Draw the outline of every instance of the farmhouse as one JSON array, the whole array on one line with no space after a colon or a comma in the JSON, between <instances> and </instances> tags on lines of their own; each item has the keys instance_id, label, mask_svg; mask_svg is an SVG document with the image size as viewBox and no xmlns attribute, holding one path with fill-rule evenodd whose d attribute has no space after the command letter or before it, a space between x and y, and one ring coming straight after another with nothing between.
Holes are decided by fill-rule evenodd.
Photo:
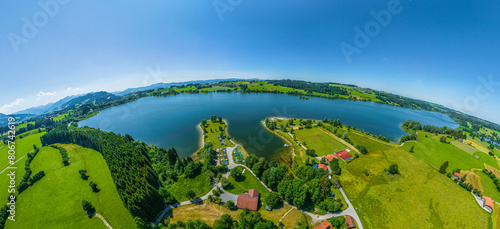
<instances>
[{"instance_id":1,"label":"farmhouse","mask_svg":"<svg viewBox=\"0 0 500 229\"><path fill-rule=\"evenodd\" d=\"M352 228L356 227L356 225L354 219L350 216L346 216L345 219L347 228Z\"/></svg>"},{"instance_id":2,"label":"farmhouse","mask_svg":"<svg viewBox=\"0 0 500 229\"><path fill-rule=\"evenodd\" d=\"M338 159L338 156L334 154L330 154L330 155L325 156L325 159L329 161L330 163L334 158L337 159Z\"/></svg>"},{"instance_id":3,"label":"farmhouse","mask_svg":"<svg viewBox=\"0 0 500 229\"><path fill-rule=\"evenodd\" d=\"M328 171L328 169L326 165L324 164L319 164L318 167L318 169L323 169L327 171Z\"/></svg>"},{"instance_id":4,"label":"farmhouse","mask_svg":"<svg viewBox=\"0 0 500 229\"><path fill-rule=\"evenodd\" d=\"M352 156L347 150L343 150L341 151L336 153L336 155L342 159L343 161L344 159L344 161L349 159L353 157Z\"/></svg>"},{"instance_id":5,"label":"farmhouse","mask_svg":"<svg viewBox=\"0 0 500 229\"><path fill-rule=\"evenodd\" d=\"M253 211L257 211L259 200L259 191L254 189L251 189L247 192L249 193L240 193L238 197L237 202L236 204L237 208L244 209L246 208Z\"/></svg>"},{"instance_id":6,"label":"farmhouse","mask_svg":"<svg viewBox=\"0 0 500 229\"><path fill-rule=\"evenodd\" d=\"M319 224L319 225L314 228L315 229L333 229L333 228L330 222L326 221L323 221L323 222Z\"/></svg>"},{"instance_id":7,"label":"farmhouse","mask_svg":"<svg viewBox=\"0 0 500 229\"><path fill-rule=\"evenodd\" d=\"M461 177L459 173L457 172L455 172L452 179L454 180L459 179L461 179Z\"/></svg>"},{"instance_id":8,"label":"farmhouse","mask_svg":"<svg viewBox=\"0 0 500 229\"><path fill-rule=\"evenodd\" d=\"M489 197L483 196L482 198L484 202L483 203L483 208L484 208L490 212L490 213L494 210L494 206L492 205L494 205L493 200Z\"/></svg>"}]
</instances>

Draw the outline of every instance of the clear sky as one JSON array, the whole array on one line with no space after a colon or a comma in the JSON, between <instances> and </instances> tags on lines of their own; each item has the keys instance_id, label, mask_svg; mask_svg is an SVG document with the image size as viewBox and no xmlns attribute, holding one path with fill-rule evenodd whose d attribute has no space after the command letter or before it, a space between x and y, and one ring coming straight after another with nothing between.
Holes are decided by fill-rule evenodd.
<instances>
[{"instance_id":1,"label":"clear sky","mask_svg":"<svg viewBox=\"0 0 500 229\"><path fill-rule=\"evenodd\" d=\"M267 1L255 0L188 0L180 1L166 0L132 1L59 0L23 1L6 0L0 2L0 70L1 80L0 113L8 113L58 100L68 95L101 90L114 91L161 82L177 82L191 80L236 77L240 78L295 79L349 83L433 102L500 123L500 15L500 2L491 0L479 1L447 0L410 1L288 0Z\"/></svg>"}]
</instances>

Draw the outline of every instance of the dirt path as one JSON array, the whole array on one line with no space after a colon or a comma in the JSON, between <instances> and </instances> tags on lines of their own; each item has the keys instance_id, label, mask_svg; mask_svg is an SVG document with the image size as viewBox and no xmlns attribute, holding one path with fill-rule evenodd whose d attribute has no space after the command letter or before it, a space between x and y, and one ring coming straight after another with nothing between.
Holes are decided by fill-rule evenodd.
<instances>
[{"instance_id":1,"label":"dirt path","mask_svg":"<svg viewBox=\"0 0 500 229\"><path fill-rule=\"evenodd\" d=\"M110 229L113 229L109 224L104 218L103 216L97 213L96 212L95 216L101 219L106 226Z\"/></svg>"},{"instance_id":2,"label":"dirt path","mask_svg":"<svg viewBox=\"0 0 500 229\"><path fill-rule=\"evenodd\" d=\"M325 130L322 128L318 127L318 129L325 133L334 138L340 142L347 146L359 154L361 154L361 152L356 148L344 140L338 137L334 134L330 132Z\"/></svg>"}]
</instances>

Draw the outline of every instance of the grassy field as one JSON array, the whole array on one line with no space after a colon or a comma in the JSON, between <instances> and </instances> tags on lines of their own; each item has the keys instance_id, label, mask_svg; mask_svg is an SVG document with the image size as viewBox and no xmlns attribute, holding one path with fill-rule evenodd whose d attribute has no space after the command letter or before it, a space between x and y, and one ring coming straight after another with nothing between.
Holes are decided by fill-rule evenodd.
<instances>
[{"instance_id":1,"label":"grassy field","mask_svg":"<svg viewBox=\"0 0 500 229\"><path fill-rule=\"evenodd\" d=\"M200 91L209 92L213 92L219 90L232 90L234 89L230 87L218 86L212 86L214 87L200 89Z\"/></svg>"},{"instance_id":2,"label":"grassy field","mask_svg":"<svg viewBox=\"0 0 500 229\"><path fill-rule=\"evenodd\" d=\"M200 219L204 221L209 225L212 225L214 221L220 218L224 214L228 214L232 216L233 220L237 220L239 215L243 210L240 209L236 210L229 210L220 205L217 205L208 201L205 201L201 204L193 204L181 206L175 208L167 213L168 221L175 223L179 220L183 221ZM264 209L260 209L259 211L264 219L271 220L276 223L280 220L283 215L292 208L288 206L285 206L279 209L275 209L272 211L268 211ZM288 229L295 226L295 222L293 220L282 221ZM294 211L300 211L295 210L289 213L294 213Z\"/></svg>"},{"instance_id":3,"label":"grassy field","mask_svg":"<svg viewBox=\"0 0 500 229\"><path fill-rule=\"evenodd\" d=\"M325 133L317 128L313 128L307 129L306 128L299 130L301 129L294 130L295 135L297 139L301 143L305 141L306 143L306 147L310 149L315 149L317 156L323 156L331 154L348 148L347 146L333 138L329 136Z\"/></svg>"},{"instance_id":4,"label":"grassy field","mask_svg":"<svg viewBox=\"0 0 500 229\"><path fill-rule=\"evenodd\" d=\"M469 139L464 139L464 142L467 143L471 143L471 146L485 153L487 153L491 151L485 146L479 142L479 140L472 139L468 138Z\"/></svg>"},{"instance_id":5,"label":"grassy field","mask_svg":"<svg viewBox=\"0 0 500 229\"><path fill-rule=\"evenodd\" d=\"M237 195L240 193L244 193L251 189L255 189L259 191L260 195L260 200L265 204L259 207L262 209L266 206L265 202L265 198L271 193L257 180L257 178L250 173L246 168L243 174L245 178L243 181L238 182L234 180L230 175L229 179L230 183L230 187L225 189L225 190L229 192Z\"/></svg>"},{"instance_id":6,"label":"grassy field","mask_svg":"<svg viewBox=\"0 0 500 229\"><path fill-rule=\"evenodd\" d=\"M227 127L225 122L222 124L218 122L207 121L207 127L205 127L207 133L204 133L204 141L210 141L214 144L214 148L233 147L234 145L229 139L225 138L226 142L226 145L222 146L218 138L219 137L221 132L225 133L226 138L227 137ZM221 126L223 130L222 131L218 128L221 128Z\"/></svg>"},{"instance_id":7,"label":"grassy field","mask_svg":"<svg viewBox=\"0 0 500 229\"><path fill-rule=\"evenodd\" d=\"M22 138L23 139L17 138L15 141L16 160L17 160L33 150L33 145L34 143L37 147L41 146L40 136L44 136L45 132L42 133L34 134L30 136ZM0 161L0 171L9 166L9 162L7 159L9 149L8 146L6 146L0 149L0 157L2 158ZM23 168L24 170L24 163L19 165L19 161L17 165L17 166Z\"/></svg>"},{"instance_id":8,"label":"grassy field","mask_svg":"<svg viewBox=\"0 0 500 229\"><path fill-rule=\"evenodd\" d=\"M103 216L113 228L135 228L133 218L124 206L119 196L106 163L101 154L96 151L75 145L60 145L68 150L70 161L70 166L63 166L60 153L51 147L43 147L32 163L33 174L43 170L46 174L44 178L39 181L20 195L16 206L17 214L16 222L8 222L5 228L107 228L101 220L96 218L89 219L80 204L83 199L91 201L97 212ZM88 184L90 180L98 184L100 192L94 194ZM89 177L88 181L81 179L78 170L87 169Z\"/></svg>"},{"instance_id":9,"label":"grassy field","mask_svg":"<svg viewBox=\"0 0 500 229\"><path fill-rule=\"evenodd\" d=\"M484 162L498 169L498 164L495 159L488 155L483 153L477 152L472 155L458 148L451 144L441 143L439 139L441 135L437 136L423 132L418 132L418 142L411 142L404 145L403 148L409 150L412 145L414 145L414 155L420 158L438 169L445 161L449 161L449 166L446 172L450 172L457 168L464 170L469 170L473 168L484 169ZM474 158L478 154L479 159Z\"/></svg>"},{"instance_id":10,"label":"grassy field","mask_svg":"<svg viewBox=\"0 0 500 229\"><path fill-rule=\"evenodd\" d=\"M470 193L456 184L450 179L443 175L423 161L400 148L390 147L390 149L376 150L364 155L345 166L340 180L348 196L361 218L364 226L368 228L489 228L489 214L479 207ZM401 175L394 177L389 177L383 170L393 163L398 164ZM362 170L369 170L369 177L363 174ZM369 148L377 148L375 145Z\"/></svg>"},{"instance_id":11,"label":"grassy field","mask_svg":"<svg viewBox=\"0 0 500 229\"><path fill-rule=\"evenodd\" d=\"M476 148L468 145L469 144L462 143L456 140L452 140L450 143L456 147L470 154L472 154L476 152L480 152L481 151Z\"/></svg>"},{"instance_id":12,"label":"grassy field","mask_svg":"<svg viewBox=\"0 0 500 229\"><path fill-rule=\"evenodd\" d=\"M63 119L69 115L70 114L66 113L64 114L63 114L57 117L53 118L54 121L59 121Z\"/></svg>"},{"instance_id":13,"label":"grassy field","mask_svg":"<svg viewBox=\"0 0 500 229\"><path fill-rule=\"evenodd\" d=\"M176 199L176 200L180 202L188 200L186 194L188 190L193 190L199 198L200 197L208 193L213 187L211 183L207 181L205 175L201 174L192 179L188 178L179 178L176 182L171 185L167 189Z\"/></svg>"},{"instance_id":14,"label":"grassy field","mask_svg":"<svg viewBox=\"0 0 500 229\"><path fill-rule=\"evenodd\" d=\"M500 193L497 189L495 184L494 184L492 179L481 171L475 171L475 174L480 178L484 191L481 193L484 195L490 197L494 200L496 201L500 201Z\"/></svg>"}]
</instances>

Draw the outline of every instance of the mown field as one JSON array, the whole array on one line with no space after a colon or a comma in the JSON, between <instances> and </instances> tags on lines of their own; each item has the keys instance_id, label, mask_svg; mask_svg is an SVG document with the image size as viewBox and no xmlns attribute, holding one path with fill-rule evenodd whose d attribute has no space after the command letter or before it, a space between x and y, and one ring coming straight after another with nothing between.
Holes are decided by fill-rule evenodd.
<instances>
[{"instance_id":1,"label":"mown field","mask_svg":"<svg viewBox=\"0 0 500 229\"><path fill-rule=\"evenodd\" d=\"M181 206L175 208L167 213L167 220L174 223L179 220L183 221L200 219L204 221L209 225L212 225L214 221L220 218L224 214L228 214L232 216L232 218L238 220L238 216L243 210L239 209L235 210L229 210L222 206L212 203L207 200L200 204L193 204ZM279 209L275 209L272 211L268 211L264 209L260 209L259 211L264 219L271 220L276 223L280 220L283 215L292 208L288 206L285 206ZM288 214L285 221L284 219L285 228L291 228L295 226L295 222L293 218L287 218ZM293 210L289 213L292 217L301 212L297 210Z\"/></svg>"},{"instance_id":2,"label":"mown field","mask_svg":"<svg viewBox=\"0 0 500 229\"><path fill-rule=\"evenodd\" d=\"M15 150L16 154L15 155L17 160L24 156L33 150L33 145L36 145L37 147L41 146L41 144L40 137L44 135L46 133L40 133L36 134L33 134L33 135L22 138L17 138L15 141ZM6 146L1 148L0 151L0 157L3 157L0 161L0 171L9 166L9 162L7 159L9 148L7 144ZM24 170L24 164L22 164L18 167L22 167Z\"/></svg>"},{"instance_id":3,"label":"mown field","mask_svg":"<svg viewBox=\"0 0 500 229\"><path fill-rule=\"evenodd\" d=\"M89 219L81 204L82 199L90 200L97 212L103 216L113 228L136 228L132 217L123 204L119 196L106 163L101 154L96 151L75 145L60 145L68 150L70 165L64 167L59 151L51 147L43 147L30 165L34 173L44 170L46 176L30 187L20 195L16 206L17 214L16 222L9 221L5 228L107 228L99 218ZM100 192L94 193L88 184L89 180L97 183ZM81 178L79 172L82 168L88 171L89 179L86 181Z\"/></svg>"},{"instance_id":4,"label":"mown field","mask_svg":"<svg viewBox=\"0 0 500 229\"><path fill-rule=\"evenodd\" d=\"M445 161L449 161L449 166L446 172L451 172L457 168L464 170L469 170L472 168L484 169L484 162L498 169L498 163L494 158L484 153L477 152L472 155L458 148L452 144L444 143L440 142L439 139L442 135L436 136L432 134L423 132L418 132L418 142L409 142L402 147L408 151L413 144L414 146L414 155L427 162L438 169ZM479 159L474 158L475 155L479 156Z\"/></svg>"},{"instance_id":5,"label":"mown field","mask_svg":"<svg viewBox=\"0 0 500 229\"><path fill-rule=\"evenodd\" d=\"M482 186L484 190L482 194L491 198L496 201L500 201L500 192L498 191L496 186L491 178L487 175L481 171L475 171L474 173L479 177L482 184Z\"/></svg>"},{"instance_id":6,"label":"mown field","mask_svg":"<svg viewBox=\"0 0 500 229\"><path fill-rule=\"evenodd\" d=\"M316 155L321 156L329 155L334 153L348 148L347 146L333 138L317 128L311 128L309 129L306 128L294 130L295 135L299 142L306 142L306 147L310 149L315 149Z\"/></svg>"}]
</instances>

